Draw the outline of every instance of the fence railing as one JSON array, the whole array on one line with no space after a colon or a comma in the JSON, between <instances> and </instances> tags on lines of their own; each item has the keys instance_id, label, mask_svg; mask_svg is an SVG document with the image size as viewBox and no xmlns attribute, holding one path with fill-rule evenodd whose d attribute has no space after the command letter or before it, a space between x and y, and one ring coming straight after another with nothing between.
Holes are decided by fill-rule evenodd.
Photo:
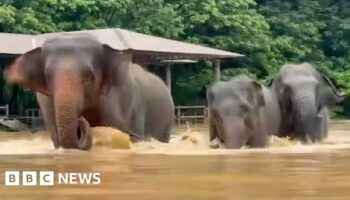
<instances>
[{"instance_id":1,"label":"fence railing","mask_svg":"<svg viewBox=\"0 0 350 200\"><path fill-rule=\"evenodd\" d=\"M206 123L208 118L208 108L205 106L199 105L195 105L193 106L176 106L175 108L176 120L177 124L180 124L188 122L195 123Z\"/></svg>"},{"instance_id":2,"label":"fence railing","mask_svg":"<svg viewBox=\"0 0 350 200\"><path fill-rule=\"evenodd\" d=\"M2 105L4 106L0 106L0 125L1 129L8 130L19 130L35 132L38 131L45 130L45 125L41 115L40 109L27 109L25 115L10 115L9 112L9 106L7 105Z\"/></svg>"},{"instance_id":3,"label":"fence railing","mask_svg":"<svg viewBox=\"0 0 350 200\"><path fill-rule=\"evenodd\" d=\"M45 125L41 113L40 109L26 109L26 116L13 115L9 115L9 109L8 104L4 106L0 106L0 119L8 120L12 120L14 119L19 121L25 125L25 129L34 132L38 131L45 130ZM181 124L190 123L192 124L197 123L207 123L208 117L208 107L201 105L195 105L193 106L176 106L175 109L176 120L177 124Z\"/></svg>"},{"instance_id":4,"label":"fence railing","mask_svg":"<svg viewBox=\"0 0 350 200\"><path fill-rule=\"evenodd\" d=\"M0 106L0 119L7 119L9 116L9 105L2 105L4 106Z\"/></svg>"},{"instance_id":5,"label":"fence railing","mask_svg":"<svg viewBox=\"0 0 350 200\"><path fill-rule=\"evenodd\" d=\"M45 130L45 123L44 123L40 109L26 109L26 119L27 119L26 123L32 131L33 132Z\"/></svg>"}]
</instances>

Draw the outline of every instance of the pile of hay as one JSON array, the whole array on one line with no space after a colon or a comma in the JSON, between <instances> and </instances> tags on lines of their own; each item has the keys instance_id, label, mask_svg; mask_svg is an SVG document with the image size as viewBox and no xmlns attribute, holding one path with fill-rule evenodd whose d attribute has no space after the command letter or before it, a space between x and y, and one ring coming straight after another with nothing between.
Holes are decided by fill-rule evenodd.
<instances>
[{"instance_id":1,"label":"pile of hay","mask_svg":"<svg viewBox=\"0 0 350 200\"><path fill-rule=\"evenodd\" d=\"M113 149L131 149L132 145L132 143L129 135L117 129L109 127L94 127L93 129L92 127L93 141L93 147L103 147Z\"/></svg>"}]
</instances>

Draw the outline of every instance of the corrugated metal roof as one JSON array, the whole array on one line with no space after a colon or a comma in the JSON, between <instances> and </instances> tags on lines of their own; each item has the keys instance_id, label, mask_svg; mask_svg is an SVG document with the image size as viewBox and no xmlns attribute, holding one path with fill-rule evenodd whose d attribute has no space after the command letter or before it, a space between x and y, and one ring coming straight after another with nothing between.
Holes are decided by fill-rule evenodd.
<instances>
[{"instance_id":1,"label":"corrugated metal roof","mask_svg":"<svg viewBox=\"0 0 350 200\"><path fill-rule=\"evenodd\" d=\"M226 51L178 41L143 34L117 28L118 29L102 29L55 33L51 33L36 35L12 34L8 33L0 33L0 53L7 54L22 54L34 48L41 46L49 38L62 34L89 34L97 38L102 43L110 45L113 48L119 50L131 50L137 55L146 55L151 60L156 60L158 61L168 59L168 60L177 59L201 59L208 58L212 59L217 58L230 58L243 56L243 55Z\"/></svg>"},{"instance_id":2,"label":"corrugated metal roof","mask_svg":"<svg viewBox=\"0 0 350 200\"><path fill-rule=\"evenodd\" d=\"M162 38L143 34L129 31L121 29L116 29L117 35L118 33L125 42L128 48L134 50L148 52L163 52L175 54L194 54L211 55L220 58L236 57L243 56L240 54L234 53L216 49L202 46L179 41Z\"/></svg>"}]
</instances>

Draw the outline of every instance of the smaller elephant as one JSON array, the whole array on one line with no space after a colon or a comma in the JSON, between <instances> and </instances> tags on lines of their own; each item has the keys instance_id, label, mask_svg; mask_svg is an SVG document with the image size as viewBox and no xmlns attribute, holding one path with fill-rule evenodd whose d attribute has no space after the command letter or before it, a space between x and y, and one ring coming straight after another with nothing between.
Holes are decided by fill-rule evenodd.
<instances>
[{"instance_id":1,"label":"smaller elephant","mask_svg":"<svg viewBox=\"0 0 350 200\"><path fill-rule=\"evenodd\" d=\"M269 135L276 134L279 128L281 118L280 109L278 103L277 97L273 91L244 75L239 75L226 82L218 82L213 84L207 91L207 98L209 110L209 123L210 141L214 141L218 138L224 145L227 149L235 149L240 148L246 144L252 147L265 147L267 144L267 139Z\"/></svg>"},{"instance_id":2,"label":"smaller elephant","mask_svg":"<svg viewBox=\"0 0 350 200\"><path fill-rule=\"evenodd\" d=\"M319 142L327 138L329 120L328 107L332 107L343 100L345 96L339 93L329 79L329 78L322 74L312 65L308 63L304 63L300 64L289 64L282 66L276 78L272 84L272 89L276 92L281 109L282 119L280 130L278 136L283 137L288 136L294 139L299 139L302 143L313 142Z\"/></svg>"}]
</instances>

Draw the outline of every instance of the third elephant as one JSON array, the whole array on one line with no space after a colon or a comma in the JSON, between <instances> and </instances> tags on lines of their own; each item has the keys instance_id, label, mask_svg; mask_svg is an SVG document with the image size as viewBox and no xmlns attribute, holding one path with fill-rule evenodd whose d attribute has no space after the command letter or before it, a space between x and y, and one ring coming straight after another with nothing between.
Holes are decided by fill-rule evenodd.
<instances>
[{"instance_id":1,"label":"third elephant","mask_svg":"<svg viewBox=\"0 0 350 200\"><path fill-rule=\"evenodd\" d=\"M317 142L321 141L327 137L329 118L328 108L335 105L343 100L344 96L340 95L329 79L324 75L317 71L315 67L308 63L303 63L298 65L292 64L288 64L282 67L272 85L272 87L278 95L279 103L281 108L282 120L279 136L288 136L300 140L305 143L311 140L311 142Z\"/></svg>"}]
</instances>

